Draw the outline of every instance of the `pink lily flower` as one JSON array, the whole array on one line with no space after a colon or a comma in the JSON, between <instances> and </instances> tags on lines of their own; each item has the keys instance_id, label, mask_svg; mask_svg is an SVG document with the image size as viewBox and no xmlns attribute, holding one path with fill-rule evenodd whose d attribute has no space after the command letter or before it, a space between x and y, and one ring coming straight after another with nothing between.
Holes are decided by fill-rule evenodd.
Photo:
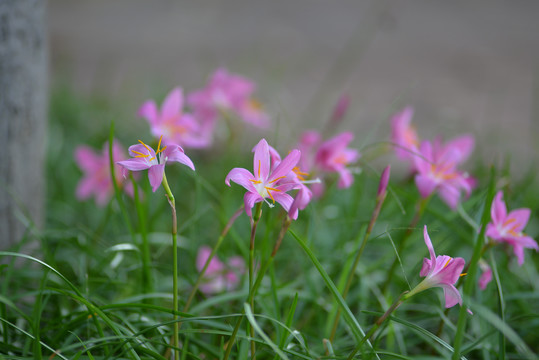
<instances>
[{"instance_id":1,"label":"pink lily flower","mask_svg":"<svg viewBox=\"0 0 539 360\"><path fill-rule=\"evenodd\" d=\"M112 196L114 189L110 172L109 145L107 141L103 147L102 153L98 154L91 148L87 146L78 146L75 150L75 161L84 174L82 179L79 182L76 189L76 196L79 200L83 200L87 199L93 195L98 206L102 206L106 205ZM115 165L116 169L115 174L115 179L120 188L124 188L129 195L133 197L133 187L131 183L125 181L121 174L121 166ZM126 158L125 151L118 141L114 141L112 149L113 151L113 161L121 160Z\"/></svg>"},{"instance_id":2,"label":"pink lily flower","mask_svg":"<svg viewBox=\"0 0 539 360\"><path fill-rule=\"evenodd\" d=\"M203 282L200 287L200 289L204 294L209 295L215 294L224 291L232 291L238 287L241 275L245 273L245 264L243 258L236 256L230 258L226 264L221 261L216 257L213 257L208 266L204 275ZM212 250L208 246L204 246L199 249L196 260L196 267L199 272L202 270L210 255Z\"/></svg>"},{"instance_id":3,"label":"pink lily flower","mask_svg":"<svg viewBox=\"0 0 539 360\"><path fill-rule=\"evenodd\" d=\"M415 168L417 172L415 179L416 184L422 197L427 197L436 190L444 202L452 209L455 209L459 203L462 189L469 196L473 187L475 186L475 179L471 178L468 174L457 169L457 165L461 162L466 159L469 154L469 142L460 140L449 143L443 147L440 140L436 139L433 144L429 141L423 141L418 151L419 155L414 157ZM463 143L467 146L460 147Z\"/></svg>"},{"instance_id":4,"label":"pink lily flower","mask_svg":"<svg viewBox=\"0 0 539 360\"><path fill-rule=\"evenodd\" d=\"M258 127L265 128L269 127L269 116L264 112L261 104L252 97L256 87L254 83L246 78L235 74L231 74L225 68L220 68L215 71L206 87L192 93L188 97L188 102L194 111L195 116L205 122L214 123L217 119L220 112L227 112L236 115L246 122Z\"/></svg>"},{"instance_id":5,"label":"pink lily flower","mask_svg":"<svg viewBox=\"0 0 539 360\"><path fill-rule=\"evenodd\" d=\"M300 151L296 149L292 150L283 160L276 165L272 164L269 144L263 139L254 147L254 174L243 168L235 168L230 171L226 177L225 182L230 187L230 180L244 187L247 191L244 197L245 210L248 216L252 217L252 209L255 203L264 201L272 208L277 201L288 213L294 199L287 192L297 187L296 183L286 179L288 174L293 170L300 158ZM273 203L270 203L267 198L271 199Z\"/></svg>"},{"instance_id":6,"label":"pink lily flower","mask_svg":"<svg viewBox=\"0 0 539 360\"><path fill-rule=\"evenodd\" d=\"M163 140L165 144L180 144L183 146L193 148L204 148L210 146L212 128L199 123L193 115L183 112L183 102L184 104L183 91L181 88L175 88L166 97L160 109L153 100L146 101L140 108L138 112L139 116L146 118L150 125L152 134L156 137L163 136Z\"/></svg>"},{"instance_id":7,"label":"pink lily flower","mask_svg":"<svg viewBox=\"0 0 539 360\"><path fill-rule=\"evenodd\" d=\"M504 242L513 247L514 254L516 255L519 265L522 265L524 261L524 248L531 248L538 251L539 247L536 241L522 232L528 221L531 213L530 209L526 208L515 209L508 213L505 202L503 200L503 192L499 191L495 197L491 207L491 217L492 221L487 225L486 231L486 235L497 242Z\"/></svg>"},{"instance_id":8,"label":"pink lily flower","mask_svg":"<svg viewBox=\"0 0 539 360\"><path fill-rule=\"evenodd\" d=\"M165 165L168 161L173 161L181 163L189 167L194 171L195 169L193 164L189 157L185 154L183 149L178 145L170 144L161 148L162 135L158 143L157 152L140 140L139 141L140 144L136 144L129 147L129 153L133 158L116 163L131 171L139 171L148 169L148 175L150 183L153 192L157 191L163 180Z\"/></svg>"},{"instance_id":9,"label":"pink lily flower","mask_svg":"<svg viewBox=\"0 0 539 360\"><path fill-rule=\"evenodd\" d=\"M460 294L454 285L462 274L461 273L464 267L465 263L464 259L459 257L455 258L445 255L436 256L432 243L427 231L427 227L425 224L424 229L424 240L430 253L430 259L424 258L422 268L419 275L426 278L405 296L410 297L417 293L433 287L440 287L444 289L445 303L445 307L449 308L457 304L462 305L462 299Z\"/></svg>"},{"instance_id":10,"label":"pink lily flower","mask_svg":"<svg viewBox=\"0 0 539 360\"><path fill-rule=\"evenodd\" d=\"M416 129L411 123L414 111L411 106L407 106L402 110L391 117L391 141L397 145L395 148L395 152L398 158L405 160L406 159L413 159L415 151L416 153L420 144Z\"/></svg>"},{"instance_id":11,"label":"pink lily flower","mask_svg":"<svg viewBox=\"0 0 539 360\"><path fill-rule=\"evenodd\" d=\"M347 188L351 186L353 182L353 175L346 166L357 161L361 156L358 150L346 148L355 136L350 132L343 132L321 144L315 156L315 163L318 168L325 172L335 172L339 173L338 188Z\"/></svg>"},{"instance_id":12,"label":"pink lily flower","mask_svg":"<svg viewBox=\"0 0 539 360\"><path fill-rule=\"evenodd\" d=\"M479 287L481 290L485 290L487 285L492 281L492 270L488 264L483 260L479 260L479 266L482 272L478 282Z\"/></svg>"}]
</instances>

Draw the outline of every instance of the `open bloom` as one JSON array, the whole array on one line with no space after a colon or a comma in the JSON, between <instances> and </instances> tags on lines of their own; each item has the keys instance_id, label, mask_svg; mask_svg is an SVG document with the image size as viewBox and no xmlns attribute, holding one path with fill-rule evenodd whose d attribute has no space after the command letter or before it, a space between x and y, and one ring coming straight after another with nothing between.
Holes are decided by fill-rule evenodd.
<instances>
[{"instance_id":1,"label":"open bloom","mask_svg":"<svg viewBox=\"0 0 539 360\"><path fill-rule=\"evenodd\" d=\"M225 68L220 68L215 71L206 87L200 90L195 91L188 96L188 102L194 112L195 116L205 123L214 123L217 119L220 112L230 113L239 117L244 121L258 127L265 128L269 127L269 118L262 106L257 100L252 97L256 87L254 83L248 79L242 76L229 73Z\"/></svg>"},{"instance_id":2,"label":"open bloom","mask_svg":"<svg viewBox=\"0 0 539 360\"><path fill-rule=\"evenodd\" d=\"M455 209L459 203L462 189L468 197L475 184L475 180L466 173L457 169L457 165L467 158L473 146L473 138L459 138L443 146L440 139L437 139L433 142L427 141L423 141L418 150L419 155L414 157L415 168L417 172L415 178L415 182L422 197L427 197L436 190L442 199L450 208Z\"/></svg>"},{"instance_id":3,"label":"open bloom","mask_svg":"<svg viewBox=\"0 0 539 360\"><path fill-rule=\"evenodd\" d=\"M182 88L175 88L166 97L160 109L153 100L146 101L140 108L138 112L139 116L146 118L150 125L152 134L156 137L163 136L163 142L167 144L171 143L193 148L203 148L210 145L212 128L198 122L193 115L183 112L183 106L184 100Z\"/></svg>"},{"instance_id":4,"label":"open bloom","mask_svg":"<svg viewBox=\"0 0 539 360\"><path fill-rule=\"evenodd\" d=\"M206 269L200 289L204 294L209 295L221 292L226 290L229 291L234 290L239 284L241 275L245 273L245 264L243 259L237 255L229 259L225 264L216 257L213 257ZM212 250L208 246L204 246L199 249L196 260L196 267L199 272L202 270L210 255Z\"/></svg>"},{"instance_id":5,"label":"open bloom","mask_svg":"<svg viewBox=\"0 0 539 360\"><path fill-rule=\"evenodd\" d=\"M462 274L461 273L464 267L465 263L464 259L459 257L455 258L445 255L436 256L432 243L427 231L427 227L425 224L424 229L424 240L430 253L430 259L424 258L422 268L419 275L426 278L405 296L409 297L417 293L432 287L440 287L444 289L445 303L445 307L449 308L457 304L462 305L462 299L460 294L454 285Z\"/></svg>"},{"instance_id":6,"label":"open bloom","mask_svg":"<svg viewBox=\"0 0 539 360\"><path fill-rule=\"evenodd\" d=\"M415 128L411 123L414 111L412 107L408 106L399 112L393 115L391 119L391 141L397 145L395 148L395 152L398 158L403 159L413 159L415 151L416 153L420 144L418 135Z\"/></svg>"},{"instance_id":7,"label":"open bloom","mask_svg":"<svg viewBox=\"0 0 539 360\"><path fill-rule=\"evenodd\" d=\"M230 180L244 187L247 191L244 197L245 210L248 216L252 216L252 208L256 202L264 201L271 207L273 207L273 202L278 202L288 212L294 199L287 192L297 187L296 183L287 179L287 175L291 172L298 162L300 158L300 151L296 149L292 150L283 160L276 165L272 165L272 159L269 146L264 138L254 147L254 165L253 163L254 174L243 168L235 168L230 171L226 177L225 182L230 187ZM272 204L266 199L271 199Z\"/></svg>"},{"instance_id":8,"label":"open bloom","mask_svg":"<svg viewBox=\"0 0 539 360\"><path fill-rule=\"evenodd\" d=\"M354 136L352 132L343 132L321 144L316 154L315 161L316 165L323 171L330 172L337 172L339 175L338 188L347 188L351 186L353 182L353 178L352 174L347 166L355 162L360 158L360 154L358 150L348 148L349 143L353 140Z\"/></svg>"},{"instance_id":9,"label":"open bloom","mask_svg":"<svg viewBox=\"0 0 539 360\"><path fill-rule=\"evenodd\" d=\"M98 206L103 206L108 203L113 193L114 189L110 172L109 146L108 142L106 142L101 153L97 153L91 148L87 146L78 146L75 150L75 161L84 174L82 179L79 182L76 189L76 197L81 200L87 199L93 195ZM124 183L124 179L121 175L121 167L115 164L115 179L120 188L124 188L129 195L133 196L133 187L130 182ZM115 140L112 147L113 155L113 161L118 161L126 158L124 148Z\"/></svg>"},{"instance_id":10,"label":"open bloom","mask_svg":"<svg viewBox=\"0 0 539 360\"><path fill-rule=\"evenodd\" d=\"M148 177L154 193L161 184L163 179L165 164L169 161L173 161L181 163L187 166L193 170L195 170L193 163L187 155L185 155L184 150L178 145L170 144L161 148L162 136L159 141L157 151L155 151L150 147L141 141L139 140L140 144L136 144L129 147L129 153L133 158L116 163L131 171L139 171L148 169Z\"/></svg>"},{"instance_id":11,"label":"open bloom","mask_svg":"<svg viewBox=\"0 0 539 360\"><path fill-rule=\"evenodd\" d=\"M486 235L497 242L504 242L513 247L514 254L516 255L519 265L522 265L524 261L524 248L531 248L538 251L539 247L536 241L532 238L524 233L523 230L529 219L531 211L527 208L519 208L507 213L506 203L503 200L503 192L499 191L495 197L491 209L491 217L492 221L487 225L486 231Z\"/></svg>"}]
</instances>

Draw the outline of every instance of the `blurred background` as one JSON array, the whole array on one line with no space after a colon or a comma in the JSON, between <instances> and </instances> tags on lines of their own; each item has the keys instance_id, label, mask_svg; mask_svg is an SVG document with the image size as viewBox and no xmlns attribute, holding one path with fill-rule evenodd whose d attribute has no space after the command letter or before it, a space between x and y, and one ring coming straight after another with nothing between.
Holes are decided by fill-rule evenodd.
<instances>
[{"instance_id":1,"label":"blurred background","mask_svg":"<svg viewBox=\"0 0 539 360\"><path fill-rule=\"evenodd\" d=\"M50 0L48 12L52 85L65 84L82 96L99 95L123 109L141 131L148 131L145 121L135 116L138 106L149 97L160 101L173 86L181 86L188 92L203 87L211 73L220 65L250 78L258 84L258 97L267 107L279 129L292 143L304 127L320 128L325 124L335 102L342 93L349 93L352 107L340 129L355 131L358 145L389 138L389 115L409 103L417 109L414 121L421 137L427 138L440 133L447 139L459 133L472 133L479 139L474 158L499 164L510 154L512 171L521 174L537 163L539 124L539 20L539 2L533 0L516 2L488 1L362 1L350 0L328 1L299 0L291 1L162 1L122 0L112 1L84 1Z\"/></svg>"}]
</instances>

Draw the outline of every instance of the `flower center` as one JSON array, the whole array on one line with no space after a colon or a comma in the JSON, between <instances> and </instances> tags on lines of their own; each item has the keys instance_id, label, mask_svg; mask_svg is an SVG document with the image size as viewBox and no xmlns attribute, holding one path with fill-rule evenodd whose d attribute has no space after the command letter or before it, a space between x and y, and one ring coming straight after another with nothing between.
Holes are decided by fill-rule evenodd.
<instances>
[{"instance_id":1,"label":"flower center","mask_svg":"<svg viewBox=\"0 0 539 360\"><path fill-rule=\"evenodd\" d=\"M139 158L145 158L147 162L151 163L153 160L157 160L157 163L160 164L161 157L159 154L164 151L167 147L168 146L164 146L163 148L160 147L161 145L163 135L161 135L161 136L158 143L157 151L155 152L155 156L151 157L151 153L153 152L153 149L140 140L138 140L140 144L141 144L145 147L148 152L147 154L133 150L133 152L137 155L134 157ZM147 158L150 157L149 159Z\"/></svg>"}]
</instances>

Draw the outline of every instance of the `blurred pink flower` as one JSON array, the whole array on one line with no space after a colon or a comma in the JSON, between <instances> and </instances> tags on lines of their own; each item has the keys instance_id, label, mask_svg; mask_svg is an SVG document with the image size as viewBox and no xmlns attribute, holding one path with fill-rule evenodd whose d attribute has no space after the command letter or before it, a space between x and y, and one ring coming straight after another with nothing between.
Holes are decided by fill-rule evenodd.
<instances>
[{"instance_id":1,"label":"blurred pink flower","mask_svg":"<svg viewBox=\"0 0 539 360\"><path fill-rule=\"evenodd\" d=\"M414 162L417 173L415 177L415 182L422 197L427 197L436 190L444 202L452 209L456 209L463 189L468 197L472 189L475 185L475 179L471 178L468 174L457 169L457 165L465 160L469 155L473 146L473 139L462 137L449 142L443 146L439 137L432 143L429 141L423 141L418 150L418 155L414 157Z\"/></svg>"},{"instance_id":2,"label":"blurred pink flower","mask_svg":"<svg viewBox=\"0 0 539 360\"><path fill-rule=\"evenodd\" d=\"M481 260L479 262L479 266L482 272L478 282L479 287L481 290L485 290L487 285L492 281L492 270L488 264L485 261Z\"/></svg>"},{"instance_id":3,"label":"blurred pink flower","mask_svg":"<svg viewBox=\"0 0 539 360\"><path fill-rule=\"evenodd\" d=\"M487 225L486 232L487 236L498 242L504 242L513 247L514 254L516 255L519 265L522 265L524 261L524 248L531 248L538 251L539 247L536 241L522 232L528 221L531 213L530 209L526 208L515 209L508 213L505 202L503 200L503 192L499 191L495 197L491 207L491 217L492 221Z\"/></svg>"},{"instance_id":4,"label":"blurred pink flower","mask_svg":"<svg viewBox=\"0 0 539 360\"><path fill-rule=\"evenodd\" d=\"M245 264L243 258L236 256L230 258L226 264L220 261L217 257L213 257L208 266L204 275L200 290L207 295L215 294L224 291L230 291L236 289L238 286L241 275L245 273ZM211 253L212 249L206 246L204 246L199 249L196 260L196 267L199 272L201 272Z\"/></svg>"},{"instance_id":5,"label":"blurred pink flower","mask_svg":"<svg viewBox=\"0 0 539 360\"><path fill-rule=\"evenodd\" d=\"M76 196L79 200L83 200L87 199L93 195L98 206L103 206L108 203L114 191L110 170L109 147L108 141L106 142L101 153L97 153L91 148L87 146L78 146L75 151L74 157L77 164L83 172L83 177L79 182L76 189ZM125 182L121 174L121 167L115 164L115 179L120 188L123 188L131 196L133 196L133 186L131 182ZM113 143L113 161L118 161L126 158L125 151L116 139Z\"/></svg>"},{"instance_id":6,"label":"blurred pink flower","mask_svg":"<svg viewBox=\"0 0 539 360\"><path fill-rule=\"evenodd\" d=\"M201 148L208 147L212 140L212 128L198 122L193 115L183 112L183 108L184 100L182 88L175 88L166 97L160 109L153 100L148 100L139 108L138 115L147 119L150 125L152 134L156 137L163 136L163 140L164 144L179 144L185 147L196 148Z\"/></svg>"},{"instance_id":7,"label":"blurred pink flower","mask_svg":"<svg viewBox=\"0 0 539 360\"><path fill-rule=\"evenodd\" d=\"M195 116L204 123L215 123L221 111L231 113L239 117L244 121L258 127L265 128L269 127L269 116L265 113L261 104L251 96L256 88L254 83L246 78L239 75L229 73L226 69L220 68L215 71L206 87L200 90L195 91L188 96L188 102L193 110Z\"/></svg>"},{"instance_id":8,"label":"blurred pink flower","mask_svg":"<svg viewBox=\"0 0 539 360\"><path fill-rule=\"evenodd\" d=\"M390 172L390 165L388 165L383 171L381 175L378 189L377 194L377 199L379 199L386 196L388 184L389 184Z\"/></svg>"},{"instance_id":9,"label":"blurred pink flower","mask_svg":"<svg viewBox=\"0 0 539 360\"><path fill-rule=\"evenodd\" d=\"M346 114L348 110L350 103L350 98L347 93L343 93L339 98L334 108L330 119L330 123L332 127L336 126L342 121Z\"/></svg>"},{"instance_id":10,"label":"blurred pink flower","mask_svg":"<svg viewBox=\"0 0 539 360\"><path fill-rule=\"evenodd\" d=\"M155 151L150 147L139 140L140 144L136 144L129 147L129 153L133 158L116 163L131 171L139 171L148 169L148 177L154 193L161 184L163 179L165 165L167 161L173 161L181 163L189 167L194 171L195 169L193 164L189 157L185 154L183 149L178 145L170 144L161 148L162 136L159 141L157 151Z\"/></svg>"},{"instance_id":11,"label":"blurred pink flower","mask_svg":"<svg viewBox=\"0 0 539 360\"><path fill-rule=\"evenodd\" d=\"M436 256L433 246L427 231L427 227L425 224L424 229L424 240L430 253L430 259L424 258L422 268L419 275L426 278L406 295L406 298L432 287L440 287L444 289L445 303L445 307L449 308L457 304L462 305L462 299L460 294L454 285L462 274L461 273L464 267L465 263L464 259L459 257L455 258L445 255Z\"/></svg>"},{"instance_id":12,"label":"blurred pink flower","mask_svg":"<svg viewBox=\"0 0 539 360\"><path fill-rule=\"evenodd\" d=\"M243 168L235 168L230 171L226 177L225 182L230 187L230 180L244 187L247 191L244 197L245 210L248 216L252 216L252 208L256 202L265 201L271 208L276 200L288 213L294 199L287 192L297 187L296 183L287 179L287 176L296 165L300 157L300 151L296 149L292 150L284 159L277 164L272 163L272 152L274 155L274 150L270 151L270 147L264 138L254 147L254 162L253 167L255 175ZM271 199L273 203L270 203L267 198Z\"/></svg>"},{"instance_id":13,"label":"blurred pink flower","mask_svg":"<svg viewBox=\"0 0 539 360\"><path fill-rule=\"evenodd\" d=\"M391 117L391 141L398 146L395 147L395 152L398 158L405 160L406 159L413 159L414 153L418 151L419 143L419 139L415 128L411 123L414 111L410 105L405 108Z\"/></svg>"},{"instance_id":14,"label":"blurred pink flower","mask_svg":"<svg viewBox=\"0 0 539 360\"><path fill-rule=\"evenodd\" d=\"M322 172L337 172L339 175L338 188L347 188L351 186L353 182L353 176L347 166L352 163L356 162L361 156L358 150L347 148L350 142L353 140L354 136L352 132L343 132L328 140L321 144L315 156L315 164Z\"/></svg>"}]
</instances>

